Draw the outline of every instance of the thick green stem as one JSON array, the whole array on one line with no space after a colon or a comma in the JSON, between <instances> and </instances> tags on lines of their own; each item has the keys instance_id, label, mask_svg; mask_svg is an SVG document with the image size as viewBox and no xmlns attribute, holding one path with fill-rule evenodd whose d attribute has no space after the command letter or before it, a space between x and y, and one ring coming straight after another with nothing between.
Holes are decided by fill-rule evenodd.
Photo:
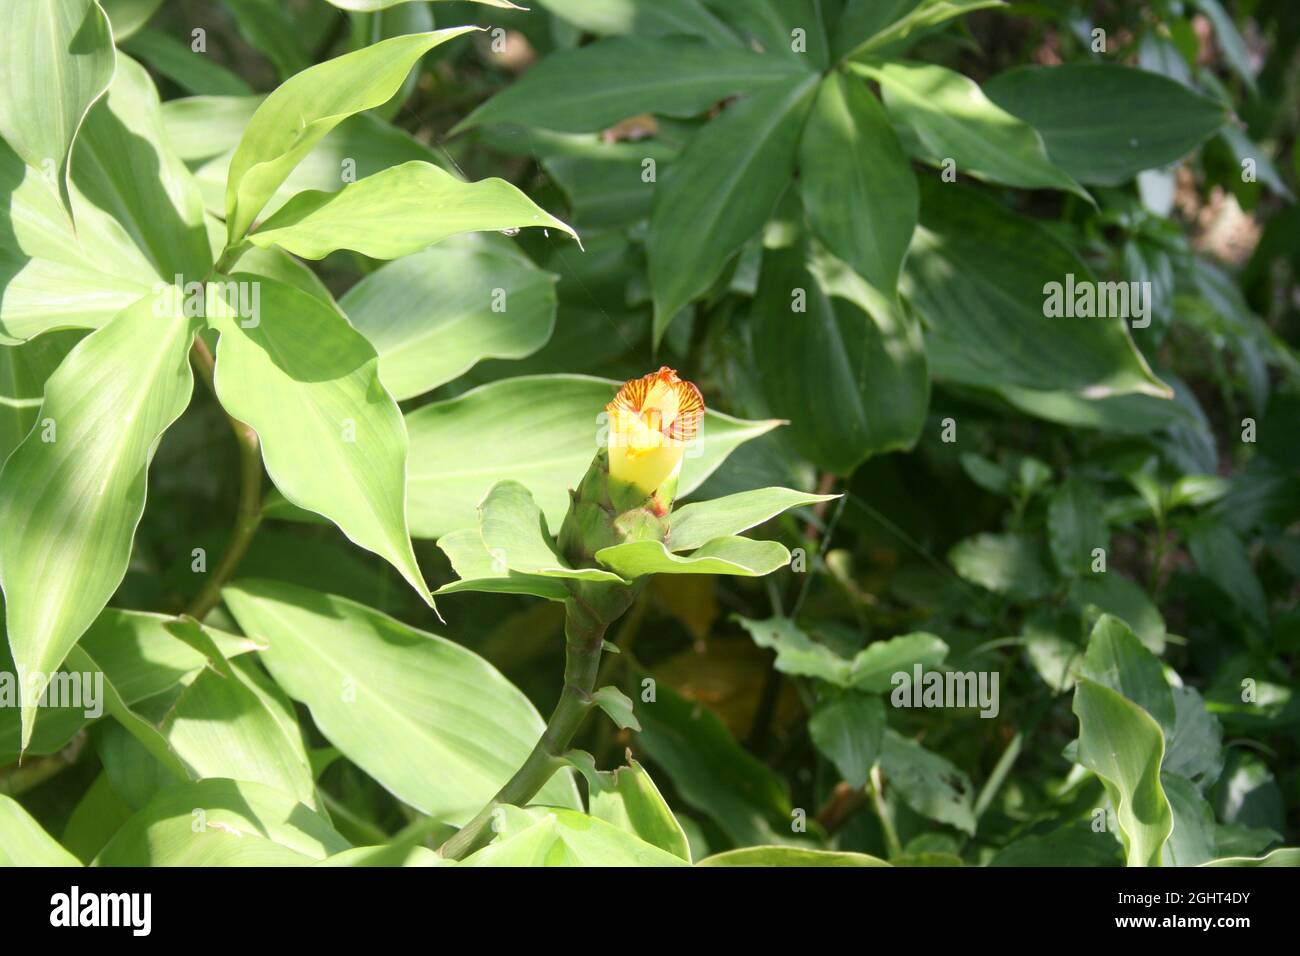
<instances>
[{"instance_id":1,"label":"thick green stem","mask_svg":"<svg viewBox=\"0 0 1300 956\"><path fill-rule=\"evenodd\" d=\"M259 439L256 432L248 425L229 416L239 449L240 484L237 511L230 538L220 560L209 576L202 589L185 611L189 615L201 621L220 600L221 590L232 576L248 550L261 519L262 491L262 468ZM196 338L191 351L191 362L212 387L215 361L211 351L201 338Z\"/></svg>"},{"instance_id":2,"label":"thick green stem","mask_svg":"<svg viewBox=\"0 0 1300 956\"><path fill-rule=\"evenodd\" d=\"M563 691L542 735L523 765L470 822L439 848L440 856L452 859L461 859L490 842L493 835L492 825L496 809L501 805L524 806L564 764L563 756L573 736L591 709L591 700L599 669L602 646L608 622L584 602L572 597L566 603L566 659Z\"/></svg>"}]
</instances>

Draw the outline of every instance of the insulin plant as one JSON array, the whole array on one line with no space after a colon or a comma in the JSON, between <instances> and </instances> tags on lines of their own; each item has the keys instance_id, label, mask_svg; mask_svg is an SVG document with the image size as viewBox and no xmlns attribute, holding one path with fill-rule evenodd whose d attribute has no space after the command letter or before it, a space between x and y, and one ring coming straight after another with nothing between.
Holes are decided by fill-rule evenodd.
<instances>
[{"instance_id":1,"label":"insulin plant","mask_svg":"<svg viewBox=\"0 0 1300 956\"><path fill-rule=\"evenodd\" d=\"M1066 0L540 0L531 12L507 2L22 0L0 38L0 521L0 862L24 865L1294 865L1297 602L1297 222L1285 158L1294 151L1299 30L1282 0L1115 3Z\"/></svg>"}]
</instances>

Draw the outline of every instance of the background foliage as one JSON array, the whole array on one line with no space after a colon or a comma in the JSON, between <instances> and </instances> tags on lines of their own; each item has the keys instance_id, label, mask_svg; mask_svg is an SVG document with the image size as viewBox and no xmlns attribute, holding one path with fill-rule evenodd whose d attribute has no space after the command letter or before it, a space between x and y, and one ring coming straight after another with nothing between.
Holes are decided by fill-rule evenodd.
<instances>
[{"instance_id":1,"label":"background foliage","mask_svg":"<svg viewBox=\"0 0 1300 956\"><path fill-rule=\"evenodd\" d=\"M0 708L0 862L425 864L524 759L560 689L563 613L537 581L466 594L458 548L495 480L520 481L554 530L594 450L595 417L620 381L668 363L701 387L710 410L703 455L688 460L680 493L689 502L773 485L839 495L765 523L754 534L796 549L793 567L763 578L659 574L613 632L602 678L632 699L632 718L590 721L578 742L593 762L554 776L535 808L509 810L473 863L1139 865L1261 856L1300 839L1295 658L1300 647L1298 389L1300 12L1290 0L1000 3L995 0L537 0L532 11L456 2L41 0L61 17L7 31L2 54L40 78L42 35L75 37L75 70L8 90L0 107L0 573L8 620L0 667L103 671L110 691L103 720L55 709ZM998 715L892 707L890 675L914 666L999 675ZM1075 279L1150 283L1150 325L1045 314L1045 285ZM155 307L155 285L214 275L259 282L264 324L250 330L216 297L203 321ZM269 479L250 548L224 593L207 595L246 484L263 468L225 413L255 430ZM197 331L218 356L197 386L185 356ZM339 420L363 439L335 455ZM215 825L195 836L192 807Z\"/></svg>"}]
</instances>

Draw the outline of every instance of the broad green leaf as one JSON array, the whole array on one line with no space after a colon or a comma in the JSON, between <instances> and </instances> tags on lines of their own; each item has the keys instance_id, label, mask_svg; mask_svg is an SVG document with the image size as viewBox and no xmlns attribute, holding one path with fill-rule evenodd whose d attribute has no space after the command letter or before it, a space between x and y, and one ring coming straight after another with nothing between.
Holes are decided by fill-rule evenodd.
<instances>
[{"instance_id":1,"label":"broad green leaf","mask_svg":"<svg viewBox=\"0 0 1300 956\"><path fill-rule=\"evenodd\" d=\"M1082 671L1090 680L1117 692L1142 708L1157 721L1168 740L1175 727L1175 703L1159 661L1138 639L1131 629L1121 620L1108 614L1097 621L1090 635Z\"/></svg>"},{"instance_id":2,"label":"broad green leaf","mask_svg":"<svg viewBox=\"0 0 1300 956\"><path fill-rule=\"evenodd\" d=\"M432 403L406 415L411 444L409 473L411 530L416 537L439 537L450 531L477 525L477 505L497 481L511 479L526 485L551 526L558 528L569 505L568 489L576 487L600 446L604 408L618 390L618 382L578 375L538 375L495 381L447 401ZM777 426L775 421L745 421L708 410L700 430L700 445L685 456L678 492L680 499L695 490L737 446Z\"/></svg>"},{"instance_id":3,"label":"broad green leaf","mask_svg":"<svg viewBox=\"0 0 1300 956\"><path fill-rule=\"evenodd\" d=\"M322 867L437 867L454 865L453 861L439 856L436 852L423 846L379 845L364 847L357 847L337 853L314 865Z\"/></svg>"},{"instance_id":4,"label":"broad green leaf","mask_svg":"<svg viewBox=\"0 0 1300 956\"><path fill-rule=\"evenodd\" d=\"M5 596L8 639L23 688L45 685L26 683L32 674L50 675L104 607L126 572L134 533L144 508L148 465L161 435L188 405L193 383L187 357L194 331L193 322L158 306L165 300L146 298L80 342L48 380L36 427L6 461L0 477L0 578ZM24 698L22 705L23 745L30 739L37 702Z\"/></svg>"},{"instance_id":5,"label":"broad green leaf","mask_svg":"<svg viewBox=\"0 0 1300 956\"><path fill-rule=\"evenodd\" d=\"M886 296L892 295L918 219L919 203L916 181L909 161L881 104L862 82L835 71L822 81L800 143L800 190L815 232L833 253Z\"/></svg>"},{"instance_id":6,"label":"broad green leaf","mask_svg":"<svg viewBox=\"0 0 1300 956\"><path fill-rule=\"evenodd\" d=\"M599 131L636 114L649 113L688 118L704 112L733 94L757 92L776 85L787 85L797 74L787 60L764 56L738 46L717 48L694 39L618 37L551 54L472 113L457 129L493 123L507 123L567 132Z\"/></svg>"},{"instance_id":7,"label":"broad green leaf","mask_svg":"<svg viewBox=\"0 0 1300 956\"><path fill-rule=\"evenodd\" d=\"M1069 599L1072 604L1089 614L1111 614L1125 621L1134 631L1147 649L1155 654L1160 654L1165 647L1166 630L1164 621L1158 609L1142 588L1122 575L1118 570L1112 569L1103 574L1091 574L1078 578L1070 586Z\"/></svg>"},{"instance_id":8,"label":"broad green leaf","mask_svg":"<svg viewBox=\"0 0 1300 956\"><path fill-rule=\"evenodd\" d=\"M1080 722L1078 762L1101 778L1114 806L1128 866L1161 866L1162 849L1173 827L1172 810L1161 785L1159 771L1164 752L1164 738L1159 725L1147 712L1118 693L1085 677L1080 677L1076 684L1073 709Z\"/></svg>"},{"instance_id":9,"label":"broad green leaf","mask_svg":"<svg viewBox=\"0 0 1300 956\"><path fill-rule=\"evenodd\" d=\"M959 73L936 65L900 61L875 64L854 64L854 69L879 83L890 115L914 131L923 150L923 158L930 162L955 161L957 172L997 183L1029 189L1049 188L1072 192L1091 202L1087 193L1070 175L1051 163L1038 131L989 100L974 81Z\"/></svg>"},{"instance_id":10,"label":"broad green leaf","mask_svg":"<svg viewBox=\"0 0 1300 956\"><path fill-rule=\"evenodd\" d=\"M268 646L260 655L278 684L310 709L315 724L330 742L398 798L429 815L459 825L470 819L522 764L545 726L528 699L483 658L449 640L411 627L352 601L277 582L246 580L226 588L222 596L244 631L265 641ZM540 802L572 807L580 806L568 771L556 775L537 795Z\"/></svg>"},{"instance_id":11,"label":"broad green leaf","mask_svg":"<svg viewBox=\"0 0 1300 956\"><path fill-rule=\"evenodd\" d=\"M116 73L107 95L89 111L73 149L71 164L72 208L79 232L99 232L119 247L142 254L163 282L170 285L179 274L189 281L202 281L212 269L212 250L204 220L202 199L191 174L166 141L158 94L146 70L129 57L119 54Z\"/></svg>"},{"instance_id":12,"label":"broad green leaf","mask_svg":"<svg viewBox=\"0 0 1300 956\"><path fill-rule=\"evenodd\" d=\"M813 99L816 78L801 76L738 101L695 135L656 189L647 245L650 281L654 303L654 338L657 343L677 313L714 283L729 258L763 226L792 179L800 131Z\"/></svg>"},{"instance_id":13,"label":"broad green leaf","mask_svg":"<svg viewBox=\"0 0 1300 956\"><path fill-rule=\"evenodd\" d=\"M1223 729L1217 717L1209 712L1199 693L1191 687L1173 686L1169 688L1173 696L1175 715L1173 731L1168 740L1161 771L1183 776L1200 786L1206 786L1218 779L1224 766Z\"/></svg>"},{"instance_id":14,"label":"broad green leaf","mask_svg":"<svg viewBox=\"0 0 1300 956\"><path fill-rule=\"evenodd\" d=\"M380 379L393 397L400 400L423 394L463 374L480 361L488 358L517 359L534 353L546 343L554 329L556 309L555 276L534 266L527 258L504 243L483 241L489 237L468 236L446 240L437 246L390 263L364 277L343 296L339 303L355 328L369 340L379 354Z\"/></svg>"},{"instance_id":15,"label":"broad green leaf","mask_svg":"<svg viewBox=\"0 0 1300 956\"><path fill-rule=\"evenodd\" d=\"M779 542L757 540L736 536L714 538L688 556L673 554L661 541L637 541L623 543L600 549L595 554L595 559L628 580L650 574L722 574L744 576L762 576L789 564L790 552Z\"/></svg>"},{"instance_id":16,"label":"broad green leaf","mask_svg":"<svg viewBox=\"0 0 1300 956\"><path fill-rule=\"evenodd\" d=\"M572 810L544 807L526 810L504 806L502 810L502 827L496 841L457 864L471 867L534 866L551 867L686 866L686 861L604 820Z\"/></svg>"},{"instance_id":17,"label":"broad green leaf","mask_svg":"<svg viewBox=\"0 0 1300 956\"><path fill-rule=\"evenodd\" d=\"M1048 567L1046 549L1037 537L1025 534L996 534L984 533L962 540L949 551L949 561L962 578L998 594L1013 594L1027 598L1040 598L1049 593L1054 583L1052 573Z\"/></svg>"},{"instance_id":18,"label":"broad green leaf","mask_svg":"<svg viewBox=\"0 0 1300 956\"><path fill-rule=\"evenodd\" d=\"M478 527L458 529L439 538L436 545L446 554L459 579L439 587L435 594L452 593L467 591L526 594L563 602L571 596L568 588L560 578L521 573L510 569L504 561L489 553Z\"/></svg>"},{"instance_id":19,"label":"broad green leaf","mask_svg":"<svg viewBox=\"0 0 1300 956\"><path fill-rule=\"evenodd\" d=\"M545 518L527 488L515 481L506 480L495 484L479 506L480 535L490 556L510 570L525 574L581 580L622 583L617 575L595 568L572 568L558 555Z\"/></svg>"},{"instance_id":20,"label":"broad green leaf","mask_svg":"<svg viewBox=\"0 0 1300 956\"><path fill-rule=\"evenodd\" d=\"M215 778L167 788L127 822L95 859L96 866L302 866L348 849L348 843L322 818L289 795L257 783Z\"/></svg>"},{"instance_id":21,"label":"broad green leaf","mask_svg":"<svg viewBox=\"0 0 1300 956\"><path fill-rule=\"evenodd\" d=\"M273 0L224 0L224 4L231 12L240 35L253 47L264 54L272 62L280 79L288 79L310 66L311 56L305 46L294 8Z\"/></svg>"},{"instance_id":22,"label":"broad green leaf","mask_svg":"<svg viewBox=\"0 0 1300 956\"><path fill-rule=\"evenodd\" d=\"M848 693L835 696L819 704L809 719L808 726L809 734L816 748L834 764L843 780L856 790L864 787L881 748L885 726L885 713L882 699L874 695Z\"/></svg>"},{"instance_id":23,"label":"broad green leaf","mask_svg":"<svg viewBox=\"0 0 1300 956\"><path fill-rule=\"evenodd\" d=\"M100 4L110 20L114 39L118 43L136 33L153 15L162 4L162 0L100 0Z\"/></svg>"},{"instance_id":24,"label":"broad green leaf","mask_svg":"<svg viewBox=\"0 0 1300 956\"><path fill-rule=\"evenodd\" d=\"M18 802L0 793L0 868L15 867L72 867L81 865L81 861L66 850L37 823Z\"/></svg>"},{"instance_id":25,"label":"broad green leaf","mask_svg":"<svg viewBox=\"0 0 1300 956\"><path fill-rule=\"evenodd\" d=\"M671 551L691 551L718 537L738 534L763 523L792 508L832 500L838 496L813 494L777 487L769 487L730 495L720 498L688 504L674 509L668 517L669 531L666 543Z\"/></svg>"},{"instance_id":26,"label":"broad green leaf","mask_svg":"<svg viewBox=\"0 0 1300 956\"><path fill-rule=\"evenodd\" d=\"M395 37L311 67L288 80L268 96L249 122L229 166L225 203L229 242L233 244L244 236L268 200L301 159L333 128L348 116L383 104L399 89L411 68L424 53L444 42L477 28L460 27L440 31Z\"/></svg>"},{"instance_id":27,"label":"broad green leaf","mask_svg":"<svg viewBox=\"0 0 1300 956\"><path fill-rule=\"evenodd\" d=\"M1256 858L1237 857L1221 858L1201 864L1202 866L1221 867L1300 867L1300 848L1279 848L1262 857Z\"/></svg>"},{"instance_id":28,"label":"broad green leaf","mask_svg":"<svg viewBox=\"0 0 1300 956\"><path fill-rule=\"evenodd\" d=\"M848 0L836 29L835 51L837 56L844 58L858 57L887 47L904 46L933 28L951 19L977 10L1005 6L1004 0Z\"/></svg>"},{"instance_id":29,"label":"broad green leaf","mask_svg":"<svg viewBox=\"0 0 1300 956\"><path fill-rule=\"evenodd\" d=\"M709 867L890 867L890 863L875 857L859 853L809 849L787 846L751 846L716 854L700 861L695 865Z\"/></svg>"},{"instance_id":30,"label":"broad green leaf","mask_svg":"<svg viewBox=\"0 0 1300 956\"><path fill-rule=\"evenodd\" d=\"M628 765L600 775L605 786L590 795L590 811L592 816L633 834L648 843L689 862L691 858L687 837L651 777L639 763L629 757Z\"/></svg>"},{"instance_id":31,"label":"broad green leaf","mask_svg":"<svg viewBox=\"0 0 1300 956\"><path fill-rule=\"evenodd\" d=\"M809 270L801 245L765 251L755 306L753 355L770 412L790 419L789 441L822 469L848 476L867 458L890 451L911 449L923 428L929 401L929 379L920 328L904 314L893 294L883 295L831 256L816 256Z\"/></svg>"},{"instance_id":32,"label":"broad green leaf","mask_svg":"<svg viewBox=\"0 0 1300 956\"><path fill-rule=\"evenodd\" d=\"M397 405L378 380L378 359L372 346L337 313L315 297L275 281L237 272L231 279L259 292L259 316L241 318L220 296L223 286L209 286L208 319L220 331L215 376L216 391L226 411L258 432L266 469L280 492L293 504L328 518L354 542L388 560L430 605L432 600L417 563L408 533L406 494L407 434Z\"/></svg>"},{"instance_id":33,"label":"broad green leaf","mask_svg":"<svg viewBox=\"0 0 1300 956\"><path fill-rule=\"evenodd\" d=\"M922 189L922 219L905 269L904 294L924 321L926 355L935 377L951 382L997 389L1007 385L1048 391L1065 390L1092 399L1135 393L1163 399L1173 394L1151 371L1120 318L1072 318L1050 315L1048 298L1073 275L1079 283L1094 281L1085 263L1038 224L1011 213L990 197L960 185L935 183Z\"/></svg>"},{"instance_id":34,"label":"broad green leaf","mask_svg":"<svg viewBox=\"0 0 1300 956\"><path fill-rule=\"evenodd\" d=\"M1051 551L1058 570L1064 575L1071 577L1090 574L1094 562L1093 551L1098 548L1107 551L1109 547L1109 535L1101 498L1094 484L1076 475L1068 478L1053 493L1048 506L1048 528Z\"/></svg>"},{"instance_id":35,"label":"broad green leaf","mask_svg":"<svg viewBox=\"0 0 1300 956\"><path fill-rule=\"evenodd\" d=\"M1268 598L1254 569L1249 551L1237 533L1224 521L1212 516L1200 516L1192 523L1187 534L1187 545L1198 570L1235 605L1244 620L1261 630L1268 625Z\"/></svg>"},{"instance_id":36,"label":"broad green leaf","mask_svg":"<svg viewBox=\"0 0 1300 956\"><path fill-rule=\"evenodd\" d=\"M235 96L197 95L170 100L161 105L162 118L167 138L176 154L188 163L195 163L232 152L237 146L244 130L264 98L256 95ZM224 167L220 179L224 188ZM202 170L197 174L202 178Z\"/></svg>"},{"instance_id":37,"label":"broad green leaf","mask_svg":"<svg viewBox=\"0 0 1300 956\"><path fill-rule=\"evenodd\" d=\"M775 667L778 671L794 676L814 677L840 687L849 686L853 661L841 656L825 645L814 641L804 633L794 621L784 617L775 617L763 620L753 620L742 617L735 618L759 647L771 649L776 653Z\"/></svg>"},{"instance_id":38,"label":"broad green leaf","mask_svg":"<svg viewBox=\"0 0 1300 956\"><path fill-rule=\"evenodd\" d=\"M1114 63L1080 62L1047 67L1026 65L1000 74L984 85L984 93L998 106L1034 127L1041 135L1052 162L1084 183L1115 184L1127 181L1142 170L1171 165L1196 148L1224 124L1228 117L1225 105L1161 75ZM1122 111L1113 107L1122 102Z\"/></svg>"},{"instance_id":39,"label":"broad green leaf","mask_svg":"<svg viewBox=\"0 0 1300 956\"><path fill-rule=\"evenodd\" d=\"M703 4L728 23L746 45L763 50L774 59L783 58L810 72L820 70L828 66L828 43L823 23L821 0L750 0L744 3L736 3L731 0L700 0ZM803 41L797 49L795 39ZM801 37L794 34L796 29L802 32Z\"/></svg>"},{"instance_id":40,"label":"broad green leaf","mask_svg":"<svg viewBox=\"0 0 1300 956\"><path fill-rule=\"evenodd\" d=\"M639 37L653 37L677 35L698 36L720 46L738 44L736 36L698 0L660 0L654 3L646 3L641 0L537 0L539 6L586 32L601 35L633 35Z\"/></svg>"},{"instance_id":41,"label":"broad green leaf","mask_svg":"<svg viewBox=\"0 0 1300 956\"><path fill-rule=\"evenodd\" d=\"M257 246L277 245L290 252L309 259L320 259L339 249L351 249L373 258L394 259L420 250L452 235L465 232L539 227L552 228L577 236L570 227L542 210L513 185L497 178L468 183L432 164L415 160L351 183L336 192L307 191L296 195L247 237Z\"/></svg>"},{"instance_id":42,"label":"broad green leaf","mask_svg":"<svg viewBox=\"0 0 1300 956\"><path fill-rule=\"evenodd\" d=\"M782 779L738 744L719 718L709 709L685 699L659 681L655 689L655 701L643 702L638 713L644 728L636 740L645 753L666 774L685 803L709 815L732 840L741 845L779 843L783 832L789 834L792 808Z\"/></svg>"},{"instance_id":43,"label":"broad green leaf","mask_svg":"<svg viewBox=\"0 0 1300 956\"><path fill-rule=\"evenodd\" d=\"M0 135L27 164L43 173L52 184L60 181L66 170L69 151L87 112L108 87L114 75L115 53L108 18L95 0L27 0L7 5L8 18L0 38L0 63L4 64L5 82L0 88Z\"/></svg>"},{"instance_id":44,"label":"broad green leaf","mask_svg":"<svg viewBox=\"0 0 1300 956\"><path fill-rule=\"evenodd\" d=\"M1005 846L987 865L995 867L1006 867L1121 866L1124 861L1120 846L1109 835L1096 833L1088 822L1077 821L1040 835L1033 835L1020 838Z\"/></svg>"},{"instance_id":45,"label":"broad green leaf","mask_svg":"<svg viewBox=\"0 0 1300 956\"><path fill-rule=\"evenodd\" d=\"M950 825L969 834L975 833L975 819L972 807L974 789L968 776L946 758L926 749L922 745L891 730L886 730L880 757L881 768L885 776L887 790L891 787L897 789L907 806L921 815Z\"/></svg>"}]
</instances>

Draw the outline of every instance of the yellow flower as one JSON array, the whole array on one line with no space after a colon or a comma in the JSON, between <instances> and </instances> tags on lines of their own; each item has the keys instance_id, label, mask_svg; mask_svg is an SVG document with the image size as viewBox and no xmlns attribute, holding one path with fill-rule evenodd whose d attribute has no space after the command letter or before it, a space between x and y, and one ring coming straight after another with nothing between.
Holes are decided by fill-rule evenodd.
<instances>
[{"instance_id":1,"label":"yellow flower","mask_svg":"<svg viewBox=\"0 0 1300 956\"><path fill-rule=\"evenodd\" d=\"M704 411L703 399L696 386L679 378L675 370L663 366L659 371L627 382L606 409L609 420L609 467L611 478L636 488L648 498L671 480L674 489L686 445L695 440Z\"/></svg>"}]
</instances>

